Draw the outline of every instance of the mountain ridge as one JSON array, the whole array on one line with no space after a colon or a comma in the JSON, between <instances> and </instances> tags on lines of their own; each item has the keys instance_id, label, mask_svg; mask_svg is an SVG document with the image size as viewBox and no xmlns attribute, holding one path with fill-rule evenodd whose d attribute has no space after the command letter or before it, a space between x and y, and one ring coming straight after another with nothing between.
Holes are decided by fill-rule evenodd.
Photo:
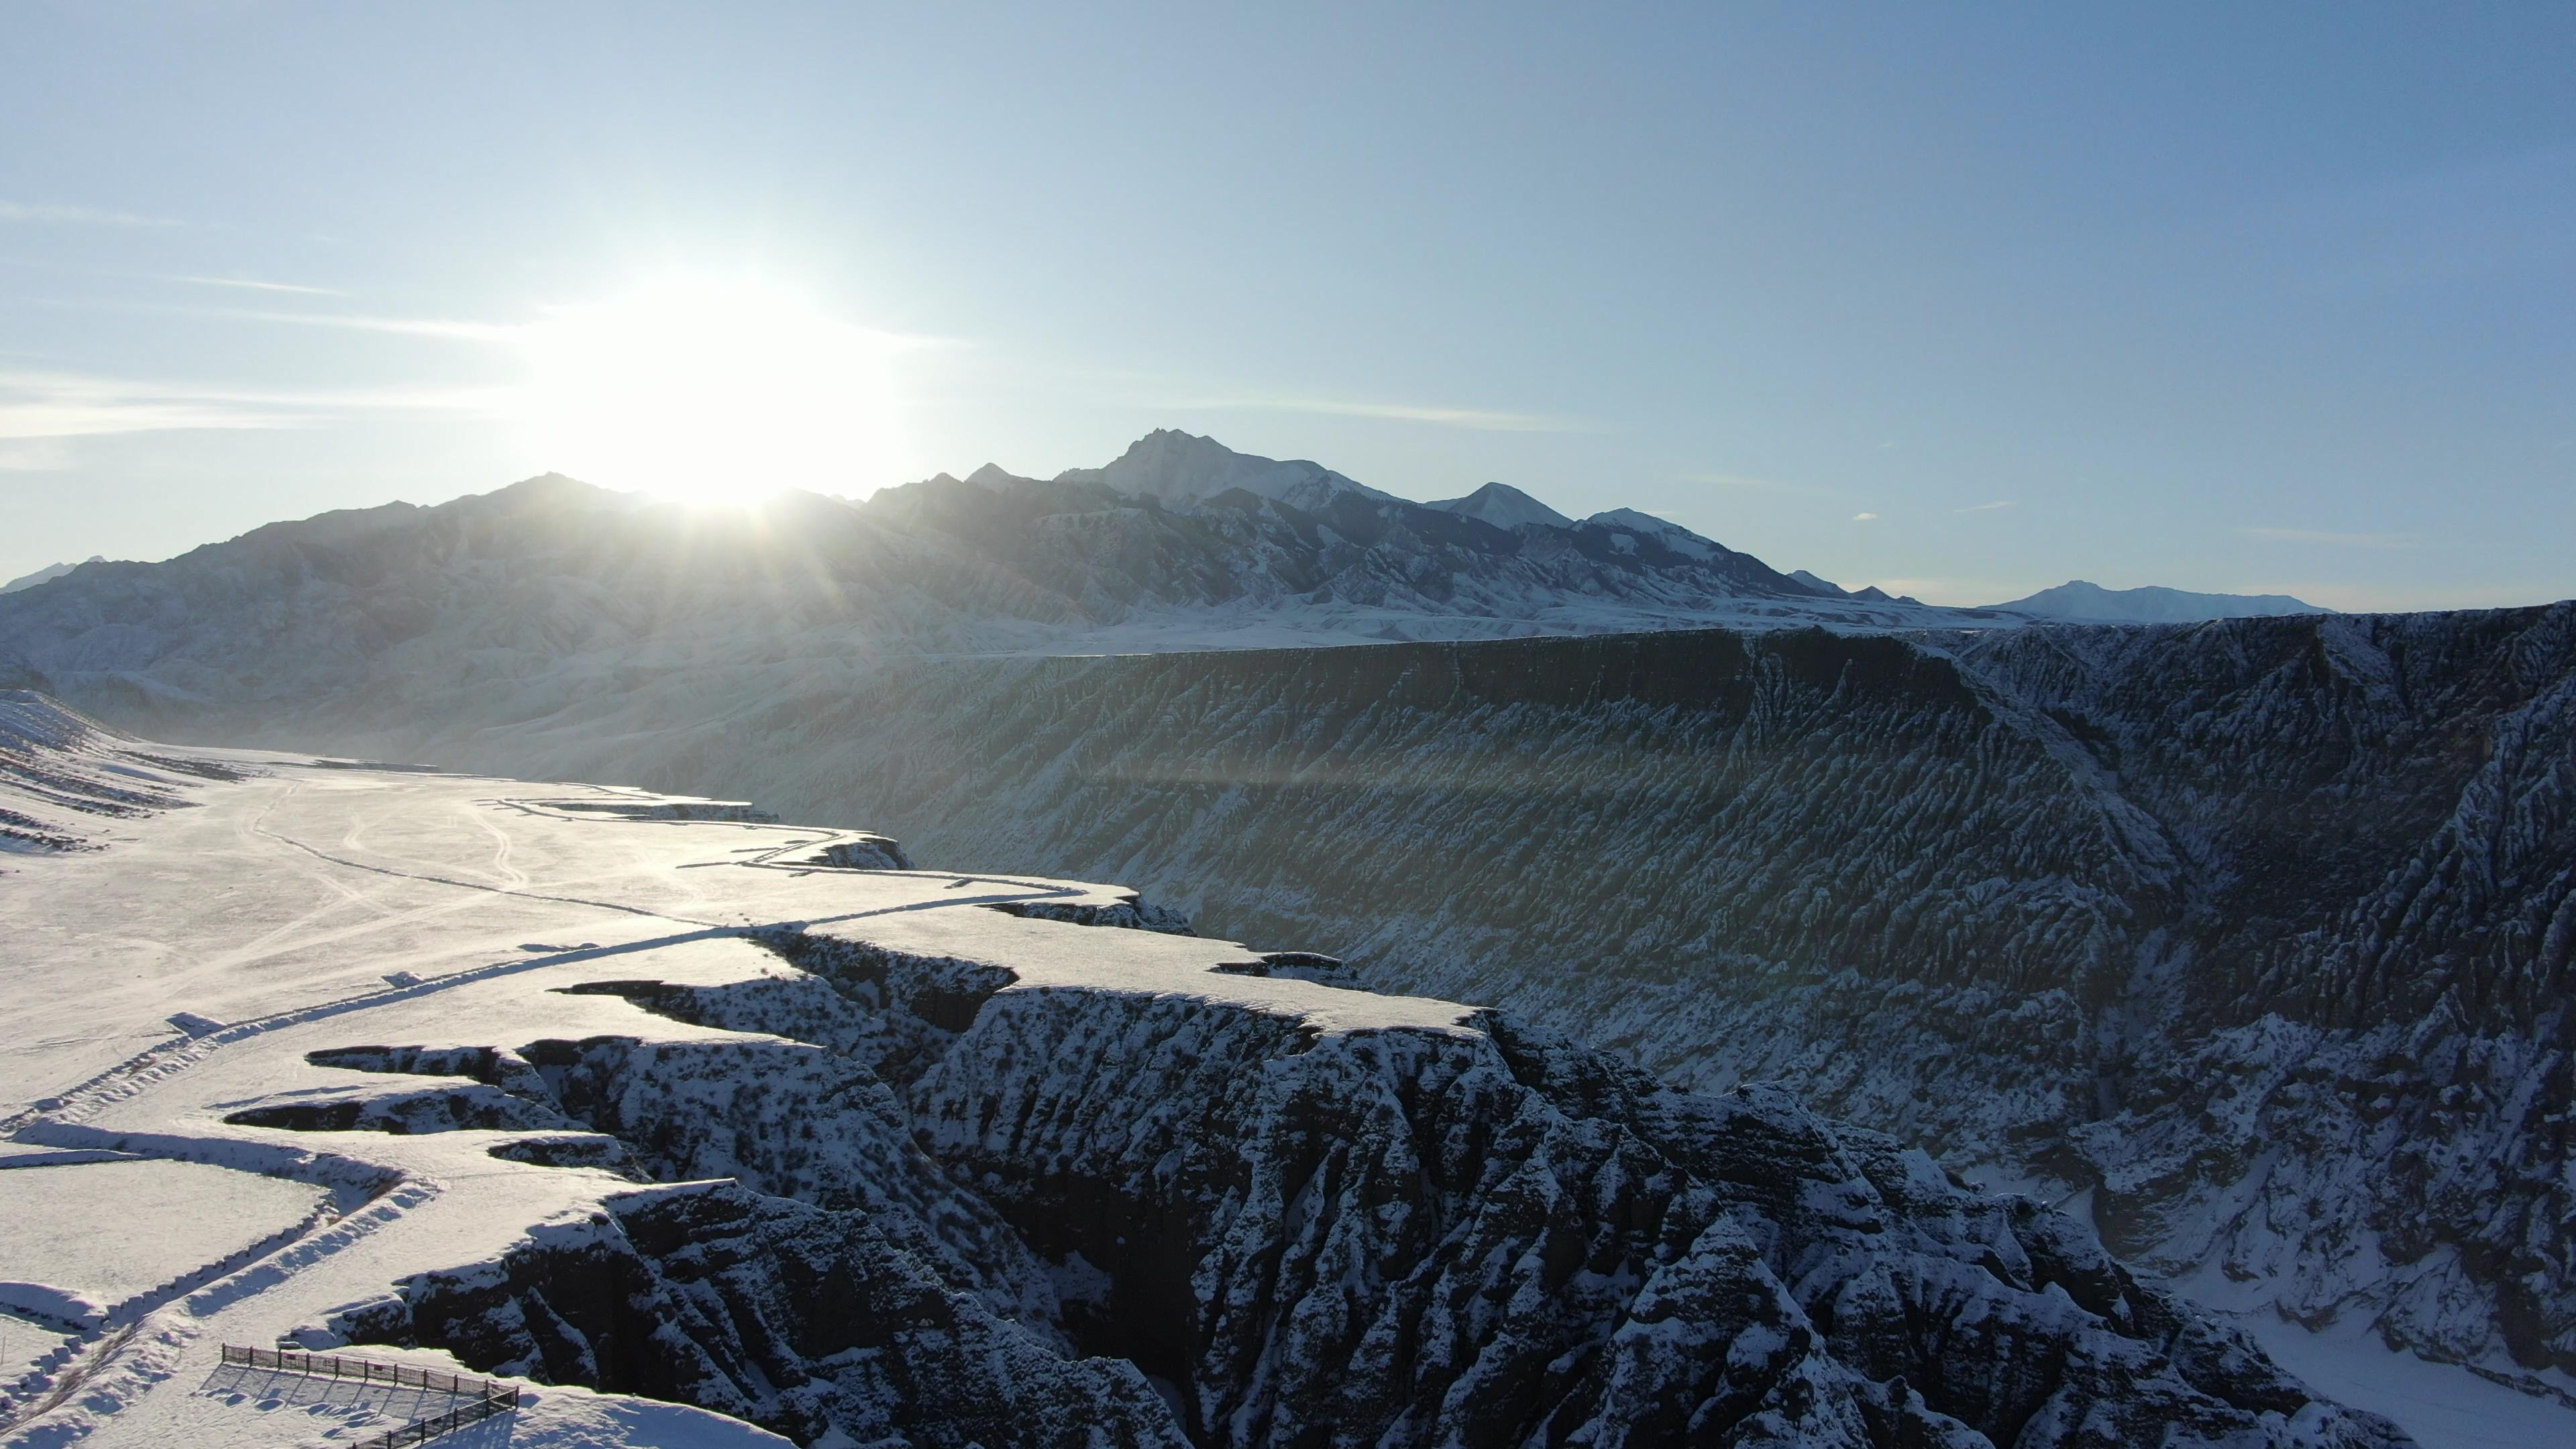
<instances>
[{"instance_id":1,"label":"mountain ridge","mask_svg":"<svg viewBox=\"0 0 2576 1449\"><path fill-rule=\"evenodd\" d=\"M1987 608L2089 622L2116 623L2163 623L2206 622L2218 619L2332 613L2338 612L2282 594L2201 593L2154 585L2110 590L2081 579Z\"/></svg>"},{"instance_id":2,"label":"mountain ridge","mask_svg":"<svg viewBox=\"0 0 2576 1449\"><path fill-rule=\"evenodd\" d=\"M1563 527L1529 522L1510 528L1371 491L1319 466L1236 455L1208 439L1152 434L1108 467L1031 480L993 466L887 489L860 503L788 491L751 510L695 510L550 474L438 505L395 503L270 524L158 564L102 563L0 599L0 651L73 697L178 716L214 709L254 720L281 698L371 697L385 713L489 710L492 686L528 692L524 710L580 692L597 672L766 659L1067 652L1583 633L1718 623L1755 627L2018 626L2021 618L1824 591L1660 519L1619 509Z\"/></svg>"}]
</instances>

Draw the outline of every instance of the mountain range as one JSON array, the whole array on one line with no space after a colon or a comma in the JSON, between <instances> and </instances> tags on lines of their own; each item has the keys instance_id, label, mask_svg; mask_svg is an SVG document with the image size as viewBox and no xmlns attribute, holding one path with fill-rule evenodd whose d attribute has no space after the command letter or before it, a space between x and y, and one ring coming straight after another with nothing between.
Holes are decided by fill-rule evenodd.
<instances>
[{"instance_id":1,"label":"mountain range","mask_svg":"<svg viewBox=\"0 0 2576 1449\"><path fill-rule=\"evenodd\" d=\"M1241 455L1210 439L1164 429L1140 439L1109 465L1033 480L991 466L883 490L861 503L790 491L747 513L697 511L552 475L428 508L398 503L270 525L160 564L55 565L12 583L0 642L49 675L107 674L207 705L242 694L232 661L277 642L297 658L258 672L295 671L317 651L346 660L428 635L444 650L518 650L540 612L545 654L577 635L584 649L669 648L674 607L691 612L685 633L715 633L736 614L755 652L796 637L825 652L1062 653L1604 632L1697 625L1863 629L2014 626L2069 611L2055 590L1996 609L1942 609L1868 587L1848 591L1803 570L1785 573L1664 519L1623 507L1575 520L1500 482L1430 505L1406 501L1313 463ZM193 621L222 617L227 599L292 594L307 602L299 617L209 630ZM2160 619L2173 610L2158 590L2086 596L2084 617ZM514 596L508 618L453 639L443 631L496 588ZM2193 618L2273 610L2269 599L2231 608L2228 596L2200 595Z\"/></svg>"}]
</instances>

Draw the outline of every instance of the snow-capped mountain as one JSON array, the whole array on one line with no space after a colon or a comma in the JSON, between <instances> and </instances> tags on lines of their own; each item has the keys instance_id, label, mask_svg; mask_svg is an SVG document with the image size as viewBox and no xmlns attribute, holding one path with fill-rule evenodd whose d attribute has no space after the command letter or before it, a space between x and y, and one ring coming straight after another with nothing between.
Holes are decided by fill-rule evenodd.
<instances>
[{"instance_id":1,"label":"snow-capped mountain","mask_svg":"<svg viewBox=\"0 0 2576 1449\"><path fill-rule=\"evenodd\" d=\"M1291 505L1310 513L1323 510L1347 494L1375 503L1404 504L1404 500L1371 488L1313 462L1274 460L1235 452L1214 439L1162 428L1137 441L1118 459L1103 468L1069 470L1057 476L1057 483L1096 484L1132 498L1153 498L1168 504L1200 503L1234 491ZM989 466L975 476L993 481L1019 481Z\"/></svg>"},{"instance_id":2,"label":"snow-capped mountain","mask_svg":"<svg viewBox=\"0 0 2576 1449\"><path fill-rule=\"evenodd\" d=\"M899 654L1126 652L1143 649L1596 632L1723 621L1749 627L2013 626L2022 620L1819 590L1667 522L1623 509L1568 525L1524 521L1512 527L1379 494L1313 464L1245 457L1202 437L1150 435L1109 466L1039 481L988 468L884 490L862 504L792 492L750 512L700 512L551 475L429 508L399 503L270 525L160 564L93 564L47 587L0 597L0 659L82 705L153 714L187 730L223 717L256 724L286 702L348 701L374 714L493 723L523 719L639 672L820 659L827 669Z\"/></svg>"},{"instance_id":3,"label":"snow-capped mountain","mask_svg":"<svg viewBox=\"0 0 2576 1449\"><path fill-rule=\"evenodd\" d=\"M2202 622L2232 618L2334 613L2284 594L2247 595L2192 592L2156 586L2111 590L2080 579L2012 601L1987 607L1997 610L2088 622L2167 623Z\"/></svg>"},{"instance_id":4,"label":"snow-capped mountain","mask_svg":"<svg viewBox=\"0 0 2576 1449\"><path fill-rule=\"evenodd\" d=\"M1334 962L1206 938L1115 886L917 869L883 836L769 820L734 804L241 752L146 751L26 698L11 723L37 770L93 765L158 777L175 798L119 819L107 850L27 856L7 883L15 949L0 982L0 1067L0 1259L18 1364L0 1384L0 1427L24 1444L277 1444L439 1425L456 1367L508 1379L509 1418L457 1442L1026 1449L1502 1445L2080 1448L2113 1442L2258 1449L2405 1449L2398 1427L2324 1398L2230 1325L2126 1271L2080 1221L2025 1197L1969 1189L1893 1137L1818 1117L1775 1086L1693 1096L1525 1019L1336 984ZM114 1236L83 1231L82 1212L131 1224Z\"/></svg>"}]
</instances>

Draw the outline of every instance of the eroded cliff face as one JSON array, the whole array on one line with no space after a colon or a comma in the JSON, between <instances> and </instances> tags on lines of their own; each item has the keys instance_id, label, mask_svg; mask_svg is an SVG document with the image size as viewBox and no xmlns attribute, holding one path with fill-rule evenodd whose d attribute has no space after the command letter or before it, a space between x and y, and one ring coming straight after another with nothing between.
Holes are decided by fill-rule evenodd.
<instances>
[{"instance_id":1,"label":"eroded cliff face","mask_svg":"<svg viewBox=\"0 0 2576 1449\"><path fill-rule=\"evenodd\" d=\"M762 1034L657 1044L647 1016L635 1036L467 1049L348 1048L330 1064L396 1072L385 1093L414 1101L422 1073L453 1075L457 1121L484 1119L494 1093L639 1182L592 1219L541 1226L498 1262L417 1277L339 1324L359 1340L442 1343L474 1366L682 1399L775 1426L808 1443L1034 1444L2397 1445L2390 1425L2316 1400L2236 1333L2127 1273L2079 1223L2023 1197L1975 1193L1890 1138L1818 1119L1775 1087L1693 1096L1554 1033L1484 1012L1451 1026L1325 1027L1308 1015L1186 993L1024 987L988 966L903 955L819 932L769 938L799 968L731 987L607 984L652 1014ZM442 1116L352 1091L332 1124L443 1131Z\"/></svg>"},{"instance_id":2,"label":"eroded cliff face","mask_svg":"<svg viewBox=\"0 0 2576 1449\"><path fill-rule=\"evenodd\" d=\"M2576 1367L2576 1276L2571 1276L2569 964L2576 914L2576 606L2532 610L1900 637L1719 633L1078 660L927 662L789 690L718 729L632 729L637 703L602 704L514 737L425 744L443 762L746 793L899 827L926 856L985 869L1056 869L1138 881L1229 937L1336 952L1380 985L1494 1003L1613 1046L1671 1082L1703 1090L1778 1080L1835 1114L1934 1145L1957 1168L2081 1192L2114 1249L2166 1274L2204 1269L2309 1322L2363 1313L2397 1343L2504 1372Z\"/></svg>"}]
</instances>

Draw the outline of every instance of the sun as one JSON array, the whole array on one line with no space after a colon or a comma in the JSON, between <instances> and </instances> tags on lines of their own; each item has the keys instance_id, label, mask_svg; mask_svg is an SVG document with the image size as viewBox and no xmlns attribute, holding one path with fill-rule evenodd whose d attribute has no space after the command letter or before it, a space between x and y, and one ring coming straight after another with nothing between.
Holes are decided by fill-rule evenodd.
<instances>
[{"instance_id":1,"label":"sun","mask_svg":"<svg viewBox=\"0 0 2576 1449\"><path fill-rule=\"evenodd\" d=\"M786 487L843 494L874 483L877 463L887 454L889 345L882 335L831 318L792 293L758 283L668 279L593 305L558 308L529 330L525 343L532 373L523 418L544 466L606 487L641 490L692 504L752 503Z\"/></svg>"}]
</instances>

